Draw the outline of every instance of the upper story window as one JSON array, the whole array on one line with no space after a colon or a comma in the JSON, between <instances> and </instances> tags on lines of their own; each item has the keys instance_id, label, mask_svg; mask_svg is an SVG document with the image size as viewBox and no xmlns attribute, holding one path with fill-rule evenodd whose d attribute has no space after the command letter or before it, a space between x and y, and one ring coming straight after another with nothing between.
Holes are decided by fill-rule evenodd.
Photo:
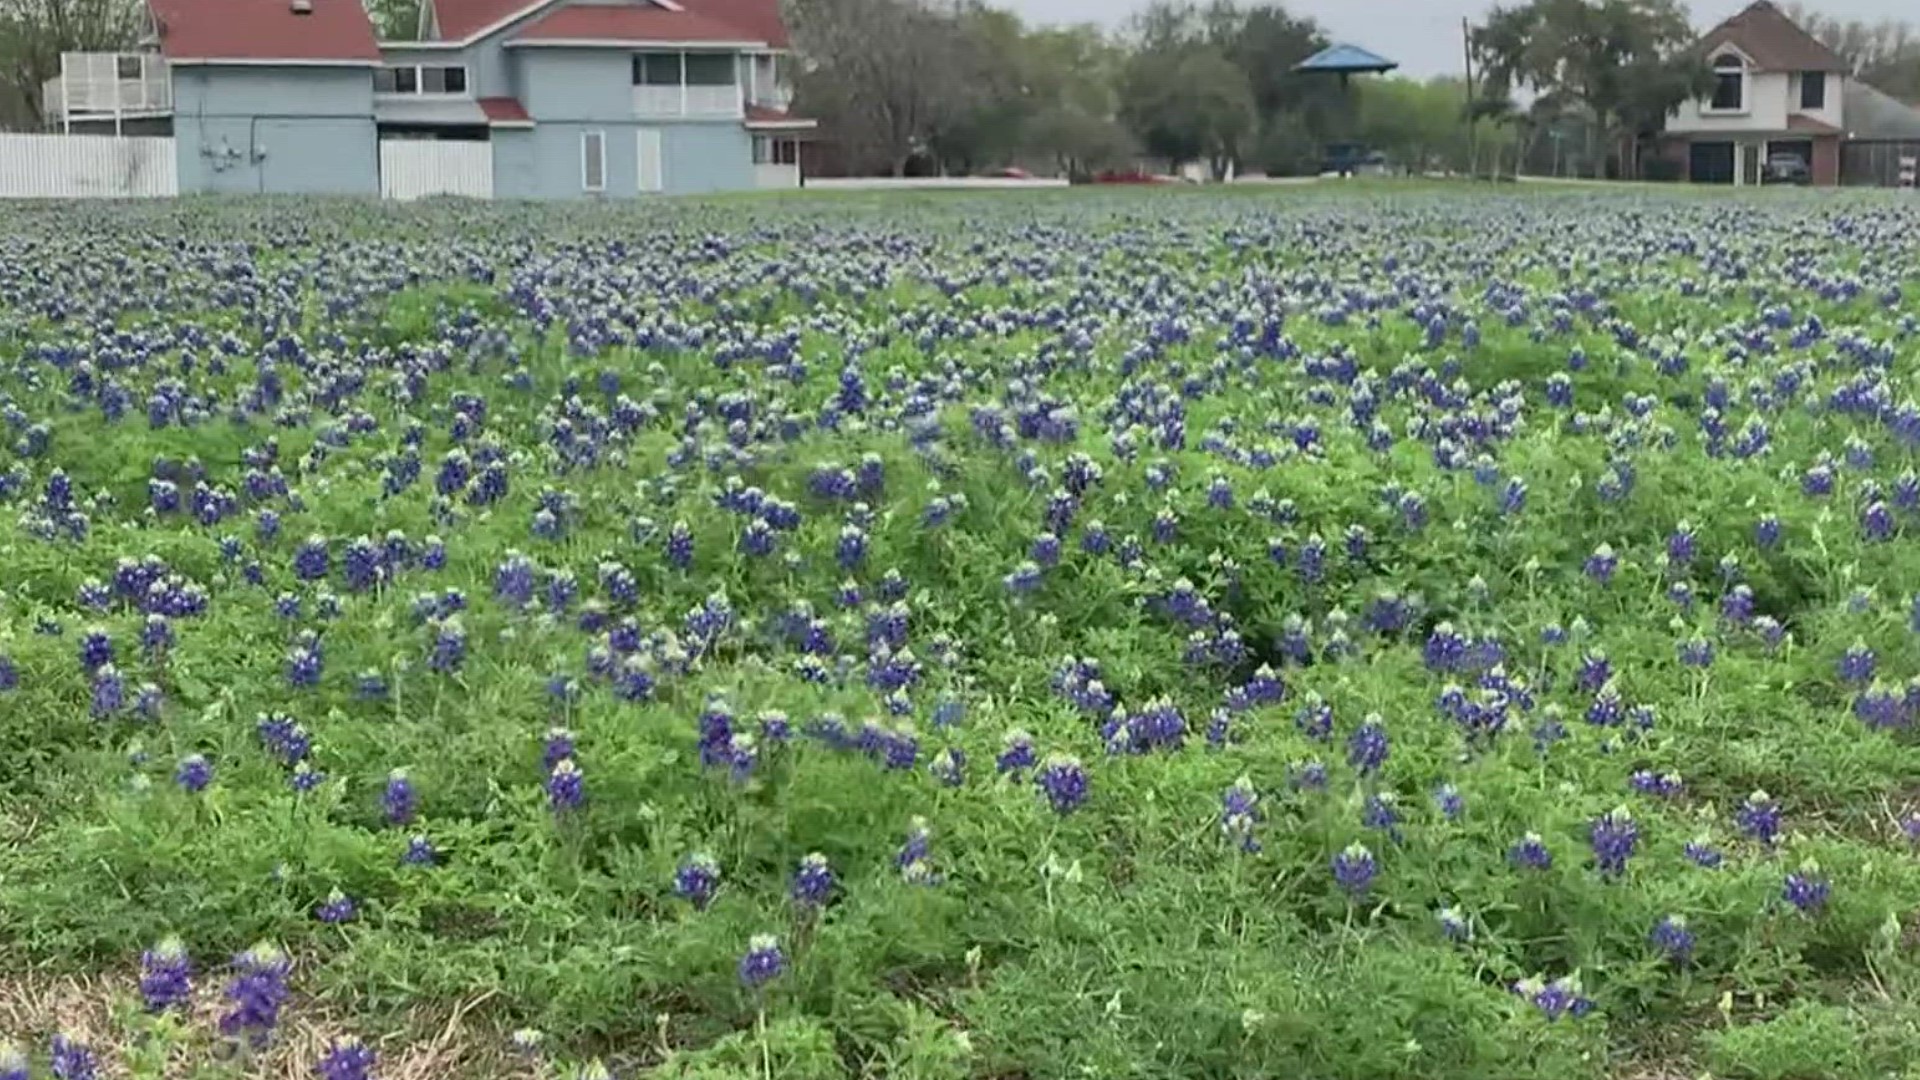
<instances>
[{"instance_id":1,"label":"upper story window","mask_svg":"<svg viewBox=\"0 0 1920 1080\"><path fill-rule=\"evenodd\" d=\"M647 52L634 54L632 68L632 83L637 86L730 86L736 83L736 62L730 53L713 53Z\"/></svg>"},{"instance_id":2,"label":"upper story window","mask_svg":"<svg viewBox=\"0 0 1920 1080\"><path fill-rule=\"evenodd\" d=\"M464 65L420 65L405 64L384 66L374 71L374 92L382 94L465 95L468 89L467 70Z\"/></svg>"},{"instance_id":3,"label":"upper story window","mask_svg":"<svg viewBox=\"0 0 1920 1080\"><path fill-rule=\"evenodd\" d=\"M1827 78L1825 72L1805 72L1801 76L1800 108L1810 110L1824 109L1826 105Z\"/></svg>"},{"instance_id":4,"label":"upper story window","mask_svg":"<svg viewBox=\"0 0 1920 1080\"><path fill-rule=\"evenodd\" d=\"M1714 86L1709 105L1710 111L1725 112L1738 112L1744 110L1745 83L1746 79L1745 65L1739 56L1729 53L1718 55L1713 61Z\"/></svg>"}]
</instances>

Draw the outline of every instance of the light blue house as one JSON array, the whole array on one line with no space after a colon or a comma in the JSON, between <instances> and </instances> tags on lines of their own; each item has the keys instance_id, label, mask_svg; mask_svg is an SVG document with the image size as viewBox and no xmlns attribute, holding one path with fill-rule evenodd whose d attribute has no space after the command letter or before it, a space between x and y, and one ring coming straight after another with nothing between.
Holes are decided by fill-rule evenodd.
<instances>
[{"instance_id":1,"label":"light blue house","mask_svg":"<svg viewBox=\"0 0 1920 1080\"><path fill-rule=\"evenodd\" d=\"M424 195L443 193L510 198L610 198L799 186L798 141L815 124L789 115L784 71L788 42L776 0L423 0L420 41L378 43L358 0L149 0L153 49L141 54L68 57L47 101L71 130L172 131L180 191Z\"/></svg>"}]
</instances>

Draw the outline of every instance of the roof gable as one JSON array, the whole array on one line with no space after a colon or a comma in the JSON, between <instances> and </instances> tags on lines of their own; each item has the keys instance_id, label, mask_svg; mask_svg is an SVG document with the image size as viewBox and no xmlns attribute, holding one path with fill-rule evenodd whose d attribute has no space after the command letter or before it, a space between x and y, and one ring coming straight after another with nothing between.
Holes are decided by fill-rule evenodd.
<instances>
[{"instance_id":1,"label":"roof gable","mask_svg":"<svg viewBox=\"0 0 1920 1080\"><path fill-rule=\"evenodd\" d=\"M1815 71L1845 73L1849 67L1836 53L1797 24L1769 0L1757 1L1714 28L1700 41L1701 49L1708 53L1730 44L1750 58L1757 69L1768 71Z\"/></svg>"},{"instance_id":2,"label":"roof gable","mask_svg":"<svg viewBox=\"0 0 1920 1080\"><path fill-rule=\"evenodd\" d=\"M297 12L290 0L147 0L163 54L173 61L202 61L373 64L380 59L373 28L359 0L309 0L310 12Z\"/></svg>"},{"instance_id":3,"label":"roof gable","mask_svg":"<svg viewBox=\"0 0 1920 1080\"><path fill-rule=\"evenodd\" d=\"M563 3L558 0L424 0L431 10L425 22L434 27L438 41L467 42L518 21L539 15L541 25L577 9L588 14L566 14L558 25L579 30L594 28L606 31L581 36L599 39L624 22L652 23L657 31L696 36L627 38L621 40L716 41L747 42L785 49L790 41L780 11L780 0L585 0ZM667 21L662 17L676 13L693 17L683 21ZM560 36L549 29L541 33L549 38ZM527 38L525 29L516 37Z\"/></svg>"},{"instance_id":4,"label":"roof gable","mask_svg":"<svg viewBox=\"0 0 1920 1080\"><path fill-rule=\"evenodd\" d=\"M673 44L749 47L766 44L734 25L684 10L676 11L643 4L576 3L558 7L522 26L507 44L604 44L608 45Z\"/></svg>"}]
</instances>

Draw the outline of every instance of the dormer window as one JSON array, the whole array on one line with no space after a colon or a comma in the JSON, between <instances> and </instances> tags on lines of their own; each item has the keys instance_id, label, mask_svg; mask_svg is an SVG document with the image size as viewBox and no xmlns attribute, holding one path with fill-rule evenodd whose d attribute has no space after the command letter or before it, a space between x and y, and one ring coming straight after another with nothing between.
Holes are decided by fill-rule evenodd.
<instances>
[{"instance_id":1,"label":"dormer window","mask_svg":"<svg viewBox=\"0 0 1920 1080\"><path fill-rule=\"evenodd\" d=\"M1713 58L1714 85L1709 107L1712 112L1744 112L1746 72L1745 64L1741 57L1732 53L1723 53Z\"/></svg>"}]
</instances>

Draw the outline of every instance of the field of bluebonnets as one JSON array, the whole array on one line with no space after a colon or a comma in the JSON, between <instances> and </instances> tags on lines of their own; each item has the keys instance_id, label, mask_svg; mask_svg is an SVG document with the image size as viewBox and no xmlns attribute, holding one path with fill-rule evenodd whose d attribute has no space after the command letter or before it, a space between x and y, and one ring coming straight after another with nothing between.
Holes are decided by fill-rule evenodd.
<instances>
[{"instance_id":1,"label":"field of bluebonnets","mask_svg":"<svg viewBox=\"0 0 1920 1080\"><path fill-rule=\"evenodd\" d=\"M1920 402L1920 207L1890 199L1356 190L1323 195L1153 193L752 200L623 209L212 203L0 211L0 830L1 1077L181 1076L1156 1077L1920 1077Z\"/></svg>"}]
</instances>

